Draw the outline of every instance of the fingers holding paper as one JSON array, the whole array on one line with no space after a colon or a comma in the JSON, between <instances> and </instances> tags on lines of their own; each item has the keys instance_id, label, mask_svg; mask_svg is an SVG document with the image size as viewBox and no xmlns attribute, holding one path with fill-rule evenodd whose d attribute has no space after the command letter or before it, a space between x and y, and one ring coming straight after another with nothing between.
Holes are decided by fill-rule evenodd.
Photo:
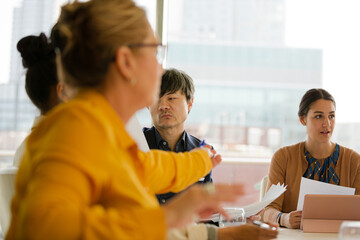
<instances>
[{"instance_id":1,"label":"fingers holding paper","mask_svg":"<svg viewBox=\"0 0 360 240\"><path fill-rule=\"evenodd\" d=\"M220 203L227 202L235 202L237 198L244 194L244 186L240 184L233 185L217 184L215 187L215 191L210 191L202 186L198 185L193 186L183 193L178 195L166 204L163 207L165 214L166 223L170 228L183 226L194 221L194 217L199 218L204 218L208 217L212 214L219 212L225 216L229 217L222 208Z\"/></svg>"},{"instance_id":2,"label":"fingers holding paper","mask_svg":"<svg viewBox=\"0 0 360 240\"><path fill-rule=\"evenodd\" d=\"M205 150L208 154L211 159L212 163L212 167L214 168L215 167L219 164L220 164L222 160L222 156L216 152L216 150L210 145L205 144L203 145L202 145L198 148L193 149L192 151L200 149Z\"/></svg>"}]
</instances>

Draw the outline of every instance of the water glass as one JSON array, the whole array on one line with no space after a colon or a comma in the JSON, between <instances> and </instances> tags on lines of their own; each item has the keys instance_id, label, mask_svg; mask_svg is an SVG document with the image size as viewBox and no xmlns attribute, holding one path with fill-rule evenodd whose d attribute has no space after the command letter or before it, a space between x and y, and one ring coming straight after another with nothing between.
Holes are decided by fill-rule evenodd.
<instances>
[{"instance_id":1,"label":"water glass","mask_svg":"<svg viewBox=\"0 0 360 240\"><path fill-rule=\"evenodd\" d=\"M224 208L224 209L228 214L230 216L231 220L227 220L223 215L219 214L219 227L237 226L239 225L246 224L246 221L245 212L243 208L231 207L227 207L229 208Z\"/></svg>"},{"instance_id":2,"label":"water glass","mask_svg":"<svg viewBox=\"0 0 360 240\"><path fill-rule=\"evenodd\" d=\"M340 240L355 240L355 239L359 240L360 238L360 221L345 221L341 224L339 232L338 237Z\"/></svg>"}]
</instances>

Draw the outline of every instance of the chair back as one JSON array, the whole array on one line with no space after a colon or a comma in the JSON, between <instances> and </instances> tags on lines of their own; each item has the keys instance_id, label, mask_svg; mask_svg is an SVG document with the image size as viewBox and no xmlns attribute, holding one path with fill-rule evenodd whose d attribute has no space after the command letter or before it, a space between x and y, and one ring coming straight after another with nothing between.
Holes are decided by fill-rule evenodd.
<instances>
[{"instance_id":1,"label":"chair back","mask_svg":"<svg viewBox=\"0 0 360 240\"><path fill-rule=\"evenodd\" d=\"M11 215L10 207L12 198L14 194L15 186L15 178L17 170L18 169L14 167L10 167L12 168L0 169L0 225L4 236L7 231L10 223Z\"/></svg>"}]
</instances>

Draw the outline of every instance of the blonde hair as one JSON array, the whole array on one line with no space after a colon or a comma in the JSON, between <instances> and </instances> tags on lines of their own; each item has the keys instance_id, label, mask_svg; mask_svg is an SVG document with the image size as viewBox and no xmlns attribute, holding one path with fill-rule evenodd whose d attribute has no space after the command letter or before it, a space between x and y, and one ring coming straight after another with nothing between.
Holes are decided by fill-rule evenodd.
<instances>
[{"instance_id":1,"label":"blonde hair","mask_svg":"<svg viewBox=\"0 0 360 240\"><path fill-rule=\"evenodd\" d=\"M133 0L91 0L87 2L76 2L63 5L59 19L52 31L52 38L55 44L61 50L61 59L66 82L71 85L77 87L93 87L101 84L108 69L115 56L116 50L121 46L140 43L144 41L148 33L149 24L146 18L145 11L134 4Z\"/></svg>"}]
</instances>

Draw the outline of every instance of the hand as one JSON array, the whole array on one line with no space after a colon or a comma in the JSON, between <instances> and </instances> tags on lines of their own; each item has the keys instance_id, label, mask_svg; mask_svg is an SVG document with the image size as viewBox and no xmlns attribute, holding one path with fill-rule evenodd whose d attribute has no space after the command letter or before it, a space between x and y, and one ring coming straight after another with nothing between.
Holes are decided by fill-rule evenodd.
<instances>
[{"instance_id":1,"label":"hand","mask_svg":"<svg viewBox=\"0 0 360 240\"><path fill-rule=\"evenodd\" d=\"M247 219L247 223L251 223L251 222L256 220L261 221L261 216L257 214L255 215L253 215L248 218Z\"/></svg>"},{"instance_id":2,"label":"hand","mask_svg":"<svg viewBox=\"0 0 360 240\"><path fill-rule=\"evenodd\" d=\"M222 157L219 153L218 155L215 149L211 149L212 154L213 154L211 158L212 163L213 167L213 168L217 166L217 165L221 163L222 159ZM207 146L209 146L208 144Z\"/></svg>"},{"instance_id":3,"label":"hand","mask_svg":"<svg viewBox=\"0 0 360 240\"><path fill-rule=\"evenodd\" d=\"M301 219L302 213L302 211L293 211L289 213L284 213L281 215L280 224L282 226L284 226L288 228L296 229L300 228Z\"/></svg>"},{"instance_id":4,"label":"hand","mask_svg":"<svg viewBox=\"0 0 360 240\"><path fill-rule=\"evenodd\" d=\"M208 154L211 159L212 163L212 168L216 167L217 165L221 163L222 159L222 157L219 153L218 155L215 149L214 149L209 145L205 145L200 148L196 148L193 150L200 149L207 151Z\"/></svg>"},{"instance_id":5,"label":"hand","mask_svg":"<svg viewBox=\"0 0 360 240\"><path fill-rule=\"evenodd\" d=\"M247 219L247 223L250 223L255 220L262 221L263 221L262 218L262 216L264 209L263 209L256 214L251 216Z\"/></svg>"},{"instance_id":6,"label":"hand","mask_svg":"<svg viewBox=\"0 0 360 240\"><path fill-rule=\"evenodd\" d=\"M227 217L230 217L226 213L221 207L221 202L235 202L238 198L244 194L244 186L239 184L235 185L219 184L215 185L216 190L214 194L204 190L203 186L199 185L195 185L191 187L183 193L178 195L166 203L163 207L165 214L165 221L168 228L181 227L190 223L193 222L195 216L196 217L205 218L211 216L210 215L218 212L222 214Z\"/></svg>"},{"instance_id":7,"label":"hand","mask_svg":"<svg viewBox=\"0 0 360 240\"><path fill-rule=\"evenodd\" d=\"M276 238L278 233L277 228L276 230L266 229L261 228L252 224L246 224L244 225L221 228L218 229L218 240L249 240L247 239L256 240L261 240L274 239ZM270 224L269 224L271 226L275 226Z\"/></svg>"}]
</instances>

